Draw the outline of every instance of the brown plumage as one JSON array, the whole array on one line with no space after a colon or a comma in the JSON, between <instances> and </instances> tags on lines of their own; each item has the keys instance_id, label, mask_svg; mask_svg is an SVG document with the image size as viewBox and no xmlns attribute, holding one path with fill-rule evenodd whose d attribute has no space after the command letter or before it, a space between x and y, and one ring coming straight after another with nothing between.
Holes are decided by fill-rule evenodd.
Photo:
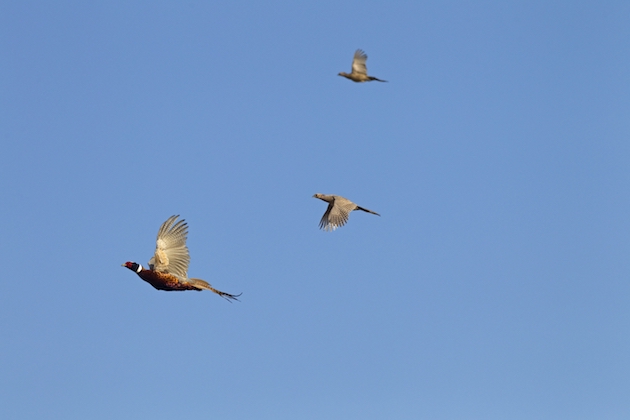
<instances>
[{"instance_id":1,"label":"brown plumage","mask_svg":"<svg viewBox=\"0 0 630 420\"><path fill-rule=\"evenodd\" d=\"M352 65L352 69L351 73L341 72L337 75L345 77L355 82L367 82L371 81L388 82L369 75L368 77L366 63L368 57L362 49L358 49L355 53L353 59Z\"/></svg>"},{"instance_id":2,"label":"brown plumage","mask_svg":"<svg viewBox=\"0 0 630 420\"><path fill-rule=\"evenodd\" d=\"M217 290L204 280L186 277L190 259L189 253L186 243L188 231L187 224L184 219L177 221L179 215L171 217L163 223L158 232L155 253L148 263L149 269L144 268L140 264L133 262L127 262L121 265L137 273L140 278L152 285L155 289L169 291L200 290L209 290L228 300L237 300L238 295L234 295Z\"/></svg>"},{"instance_id":3,"label":"brown plumage","mask_svg":"<svg viewBox=\"0 0 630 420\"><path fill-rule=\"evenodd\" d=\"M380 216L380 214L365 208L359 206L347 199L343 197L335 195L328 195L317 193L312 196L327 202L328 206L326 211L320 221L319 225L320 229L327 231L332 231L346 224L348 220L350 211L359 210Z\"/></svg>"}]
</instances>

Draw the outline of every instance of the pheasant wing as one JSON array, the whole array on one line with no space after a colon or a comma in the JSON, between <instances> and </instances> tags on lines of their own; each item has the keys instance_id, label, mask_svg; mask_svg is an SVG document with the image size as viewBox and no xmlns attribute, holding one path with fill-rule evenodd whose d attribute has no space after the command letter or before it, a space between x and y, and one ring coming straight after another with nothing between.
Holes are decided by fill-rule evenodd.
<instances>
[{"instance_id":1,"label":"pheasant wing","mask_svg":"<svg viewBox=\"0 0 630 420\"><path fill-rule=\"evenodd\" d=\"M148 263L152 270L170 273L182 278L186 280L190 258L188 249L186 245L187 235L187 224L184 219L177 221L179 215L171 217L163 223L159 230L157 237L155 254Z\"/></svg>"},{"instance_id":2,"label":"pheasant wing","mask_svg":"<svg viewBox=\"0 0 630 420\"><path fill-rule=\"evenodd\" d=\"M357 205L342 197L334 196L334 201L330 203L325 213L320 222L320 228L326 231L332 231L346 224L348 220L350 211Z\"/></svg>"},{"instance_id":3,"label":"pheasant wing","mask_svg":"<svg viewBox=\"0 0 630 420\"><path fill-rule=\"evenodd\" d=\"M362 74L367 75L366 61L368 57L363 50L357 49L354 55L352 66L352 72Z\"/></svg>"}]
</instances>

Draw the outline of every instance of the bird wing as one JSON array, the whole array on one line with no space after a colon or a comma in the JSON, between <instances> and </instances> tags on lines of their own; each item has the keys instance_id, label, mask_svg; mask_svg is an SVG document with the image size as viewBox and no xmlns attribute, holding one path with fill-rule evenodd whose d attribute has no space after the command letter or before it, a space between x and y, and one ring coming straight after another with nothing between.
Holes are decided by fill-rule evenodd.
<instances>
[{"instance_id":1,"label":"bird wing","mask_svg":"<svg viewBox=\"0 0 630 420\"><path fill-rule=\"evenodd\" d=\"M150 268L155 271L170 273L182 278L186 280L190 258L188 249L186 245L187 235L187 224L184 219L176 221L179 215L171 217L163 223L159 230L157 237L155 254L149 262Z\"/></svg>"},{"instance_id":2,"label":"bird wing","mask_svg":"<svg viewBox=\"0 0 630 420\"><path fill-rule=\"evenodd\" d=\"M352 72L367 75L366 61L368 57L367 56L364 51L359 49L355 52L352 64Z\"/></svg>"},{"instance_id":3,"label":"bird wing","mask_svg":"<svg viewBox=\"0 0 630 420\"><path fill-rule=\"evenodd\" d=\"M356 204L340 196L334 196L334 201L330 203L320 222L320 228L327 231L332 231L346 224L348 220L350 212L356 208Z\"/></svg>"}]
</instances>

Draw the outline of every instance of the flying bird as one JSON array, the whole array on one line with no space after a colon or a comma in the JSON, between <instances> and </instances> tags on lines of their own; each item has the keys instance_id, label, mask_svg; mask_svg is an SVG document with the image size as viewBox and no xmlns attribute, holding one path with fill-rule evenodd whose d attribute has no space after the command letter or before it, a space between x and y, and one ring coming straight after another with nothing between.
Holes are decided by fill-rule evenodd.
<instances>
[{"instance_id":1,"label":"flying bird","mask_svg":"<svg viewBox=\"0 0 630 420\"><path fill-rule=\"evenodd\" d=\"M338 73L339 76L345 77L355 82L367 82L375 80L381 82L387 82L372 76L368 76L367 71L366 62L368 57L363 50L359 49L355 53L353 59L352 66L352 70L350 74L343 72Z\"/></svg>"},{"instance_id":2,"label":"flying bird","mask_svg":"<svg viewBox=\"0 0 630 420\"><path fill-rule=\"evenodd\" d=\"M327 202L328 206L326 211L320 221L319 225L320 229L327 231L332 231L346 224L348 220L350 211L359 210L380 216L380 214L365 208L359 206L347 199L343 197L335 195L328 195L317 193L312 196Z\"/></svg>"},{"instance_id":3,"label":"flying bird","mask_svg":"<svg viewBox=\"0 0 630 420\"><path fill-rule=\"evenodd\" d=\"M186 243L188 231L187 224L184 219L177 221L179 214L171 217L162 224L158 232L155 254L148 263L148 269L135 262L127 262L121 265L135 272L142 279L158 290L171 291L200 290L209 290L228 300L237 300L238 295L229 294L216 289L204 280L193 278L188 278L187 273L190 260L189 252Z\"/></svg>"}]
</instances>

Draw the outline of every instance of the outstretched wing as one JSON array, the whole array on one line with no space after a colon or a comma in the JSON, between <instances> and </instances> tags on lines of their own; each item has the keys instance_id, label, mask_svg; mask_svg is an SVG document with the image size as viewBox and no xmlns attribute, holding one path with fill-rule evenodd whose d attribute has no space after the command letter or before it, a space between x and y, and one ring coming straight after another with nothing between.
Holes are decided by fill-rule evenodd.
<instances>
[{"instance_id":1,"label":"outstretched wing","mask_svg":"<svg viewBox=\"0 0 630 420\"><path fill-rule=\"evenodd\" d=\"M366 61L368 57L362 49L357 49L354 55L352 66L352 72L362 74L367 75Z\"/></svg>"},{"instance_id":2,"label":"outstretched wing","mask_svg":"<svg viewBox=\"0 0 630 420\"><path fill-rule=\"evenodd\" d=\"M356 204L340 196L334 196L334 201L330 203L320 222L319 228L328 231L332 231L346 224L349 218L349 213L356 208Z\"/></svg>"},{"instance_id":3,"label":"outstretched wing","mask_svg":"<svg viewBox=\"0 0 630 420\"><path fill-rule=\"evenodd\" d=\"M187 279L187 272L190 260L188 249L186 245L187 235L187 224L184 219L177 221L179 215L171 217L163 223L159 230L157 237L155 254L148 263L152 270L173 274L183 279Z\"/></svg>"}]
</instances>

